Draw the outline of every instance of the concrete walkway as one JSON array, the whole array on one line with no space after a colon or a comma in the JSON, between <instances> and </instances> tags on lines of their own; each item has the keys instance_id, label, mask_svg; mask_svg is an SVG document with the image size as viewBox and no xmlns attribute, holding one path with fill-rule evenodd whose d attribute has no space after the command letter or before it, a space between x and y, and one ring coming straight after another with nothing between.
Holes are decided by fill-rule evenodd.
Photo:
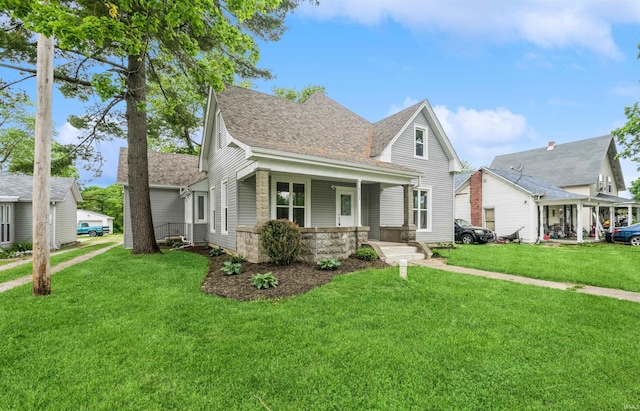
<instances>
[{"instance_id":1,"label":"concrete walkway","mask_svg":"<svg viewBox=\"0 0 640 411\"><path fill-rule=\"evenodd\" d=\"M112 249L118 246L122 246L124 242L120 241L109 246L77 257L73 259L59 264L51 268L51 275L56 273L75 264L85 261ZM30 282L32 281L32 275L28 275L17 279L1 283L0 284L0 293L11 289ZM23 260L0 267L0 269L8 269L5 267L13 268L13 267L31 262L31 258ZM77 248L68 250L77 250ZM97 242L90 245L98 244ZM58 254L63 252L59 252Z\"/></svg>"},{"instance_id":2,"label":"concrete walkway","mask_svg":"<svg viewBox=\"0 0 640 411\"><path fill-rule=\"evenodd\" d=\"M430 259L411 261L410 264L423 266L444 271L466 274L532 285L552 288L562 290L571 290L580 293L609 297L627 301L640 302L640 293L614 289L590 286L584 286L575 284L535 279L507 274L498 273L457 266L446 265L443 259Z\"/></svg>"}]
</instances>

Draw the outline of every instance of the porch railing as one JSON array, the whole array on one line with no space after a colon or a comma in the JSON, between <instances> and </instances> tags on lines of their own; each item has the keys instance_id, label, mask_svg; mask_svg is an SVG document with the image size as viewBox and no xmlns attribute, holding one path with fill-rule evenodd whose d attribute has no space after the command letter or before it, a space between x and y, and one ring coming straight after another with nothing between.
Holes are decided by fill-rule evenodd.
<instances>
[{"instance_id":1,"label":"porch railing","mask_svg":"<svg viewBox=\"0 0 640 411\"><path fill-rule=\"evenodd\" d=\"M190 241L192 237L192 225L185 223L168 223L154 227L154 231L155 237L157 241L162 241L169 237L182 237L186 240Z\"/></svg>"}]
</instances>

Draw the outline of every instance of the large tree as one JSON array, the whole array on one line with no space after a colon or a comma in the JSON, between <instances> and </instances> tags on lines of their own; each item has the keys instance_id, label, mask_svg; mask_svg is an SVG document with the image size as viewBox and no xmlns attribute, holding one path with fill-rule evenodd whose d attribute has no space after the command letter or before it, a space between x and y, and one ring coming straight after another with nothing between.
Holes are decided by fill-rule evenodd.
<instances>
[{"instance_id":1,"label":"large tree","mask_svg":"<svg viewBox=\"0 0 640 411\"><path fill-rule=\"evenodd\" d=\"M616 137L619 144L622 149L618 156L625 158L628 158L635 162L640 163L640 111L639 103L637 102L632 106L625 107L624 112L628 122L623 126L612 131L612 135ZM638 166L638 170L640 170L640 164ZM640 60L640 52L638 57ZM640 50L640 45L637 46Z\"/></svg>"},{"instance_id":2,"label":"large tree","mask_svg":"<svg viewBox=\"0 0 640 411\"><path fill-rule=\"evenodd\" d=\"M117 109L120 103L125 102L124 116L127 130L130 203L134 254L159 252L154 236L149 196L147 149L148 123L147 91L153 83L164 99L166 113L165 130L190 131L189 119L174 114L184 107L175 104L185 81L174 86L168 79L179 76L194 85L195 93L203 94L208 86L220 90L238 75L242 77L267 77L269 72L256 68L259 52L255 37L264 40L277 40L284 30L283 23L286 13L298 5L298 0L113 0L109 1L83 0L52 0L44 2L29 0L0 0L0 58L8 62L2 65L30 73L34 73L35 51L34 32L55 36L57 41L55 79L60 82L60 89L65 95L86 100L93 95L100 97L100 103L88 113L74 119L89 128L85 142L117 133L120 125Z\"/></svg>"}]
</instances>

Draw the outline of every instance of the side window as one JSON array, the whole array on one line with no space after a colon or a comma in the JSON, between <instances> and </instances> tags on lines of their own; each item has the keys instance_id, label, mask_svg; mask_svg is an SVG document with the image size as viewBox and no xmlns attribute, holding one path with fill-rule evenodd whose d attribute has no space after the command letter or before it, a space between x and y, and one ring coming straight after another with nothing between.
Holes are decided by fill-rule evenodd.
<instances>
[{"instance_id":1,"label":"side window","mask_svg":"<svg viewBox=\"0 0 640 411\"><path fill-rule=\"evenodd\" d=\"M206 193L197 193L195 197L196 205L195 203L196 211L196 223L207 223L207 216L206 211L207 205L207 201Z\"/></svg>"},{"instance_id":2,"label":"side window","mask_svg":"<svg viewBox=\"0 0 640 411\"><path fill-rule=\"evenodd\" d=\"M210 192L210 232L215 234L216 230L216 197L215 186L212 186Z\"/></svg>"},{"instance_id":3,"label":"side window","mask_svg":"<svg viewBox=\"0 0 640 411\"><path fill-rule=\"evenodd\" d=\"M414 132L414 156L420 158L427 158L427 142L426 140L427 136L427 132L424 128L415 127Z\"/></svg>"},{"instance_id":4,"label":"side window","mask_svg":"<svg viewBox=\"0 0 640 411\"><path fill-rule=\"evenodd\" d=\"M222 234L228 234L228 180L223 180L221 184L221 230Z\"/></svg>"}]
</instances>

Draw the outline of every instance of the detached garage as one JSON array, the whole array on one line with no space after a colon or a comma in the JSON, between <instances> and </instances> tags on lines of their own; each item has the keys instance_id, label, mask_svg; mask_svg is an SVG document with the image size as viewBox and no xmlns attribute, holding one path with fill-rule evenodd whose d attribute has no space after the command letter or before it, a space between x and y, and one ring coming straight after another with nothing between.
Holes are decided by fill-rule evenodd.
<instances>
[{"instance_id":1,"label":"detached garage","mask_svg":"<svg viewBox=\"0 0 640 411\"><path fill-rule=\"evenodd\" d=\"M87 223L91 226L101 226L106 233L113 233L113 224L114 218L103 214L92 211L77 209L77 223ZM103 228L108 226L108 232Z\"/></svg>"}]
</instances>

